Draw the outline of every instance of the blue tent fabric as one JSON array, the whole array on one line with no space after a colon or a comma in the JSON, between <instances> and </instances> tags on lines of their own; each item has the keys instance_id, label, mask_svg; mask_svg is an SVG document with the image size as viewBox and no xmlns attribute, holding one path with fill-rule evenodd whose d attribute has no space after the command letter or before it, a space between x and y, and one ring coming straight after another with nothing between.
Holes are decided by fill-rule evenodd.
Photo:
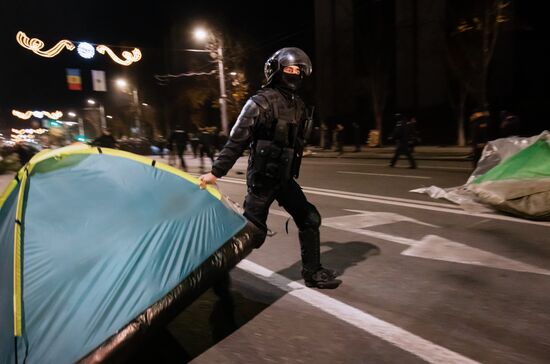
<instances>
[{"instance_id":1,"label":"blue tent fabric","mask_svg":"<svg viewBox=\"0 0 550 364\"><path fill-rule=\"evenodd\" d=\"M18 340L18 358L26 358L26 363L73 363L93 351L150 306L165 296L247 225L247 220L210 193L199 189L196 184L152 165L113 155L76 153L59 158L50 158L37 163L28 178L25 194L21 242L22 254L23 340ZM13 236L16 193L12 193L0 212L2 219L0 223L3 252L13 250ZM13 349L13 316L8 316L14 306L1 297L2 363L10 363L14 360L3 346L10 341ZM11 262L8 269L2 266L2 297L13 297L3 275L13 276ZM0 258L3 263L10 257L6 255Z\"/></svg>"},{"instance_id":2,"label":"blue tent fabric","mask_svg":"<svg viewBox=\"0 0 550 364\"><path fill-rule=\"evenodd\" d=\"M17 195L20 189L17 186L9 196L0 209L0 263L0 295L0 363L9 363L13 362L14 358L12 349L14 348L13 323L13 265L10 263L13 262L13 242Z\"/></svg>"}]
</instances>

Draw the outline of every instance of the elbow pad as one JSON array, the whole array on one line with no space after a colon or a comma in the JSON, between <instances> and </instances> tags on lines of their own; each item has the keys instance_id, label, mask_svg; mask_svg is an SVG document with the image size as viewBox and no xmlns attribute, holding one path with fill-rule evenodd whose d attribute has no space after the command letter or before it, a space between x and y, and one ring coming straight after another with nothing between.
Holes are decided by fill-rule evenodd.
<instances>
[{"instance_id":1,"label":"elbow pad","mask_svg":"<svg viewBox=\"0 0 550 364\"><path fill-rule=\"evenodd\" d=\"M255 122L263 108L258 104L254 98L250 98L246 103L237 119L237 120L230 133L230 139L236 142L241 142L249 139L252 134L252 129L255 123Z\"/></svg>"}]
</instances>

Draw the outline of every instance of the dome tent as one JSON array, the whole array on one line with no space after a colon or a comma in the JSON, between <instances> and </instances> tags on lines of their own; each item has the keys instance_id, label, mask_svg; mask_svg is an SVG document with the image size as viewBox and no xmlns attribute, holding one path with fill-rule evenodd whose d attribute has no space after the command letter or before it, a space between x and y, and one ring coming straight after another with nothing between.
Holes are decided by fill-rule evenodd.
<instances>
[{"instance_id":1,"label":"dome tent","mask_svg":"<svg viewBox=\"0 0 550 364\"><path fill-rule=\"evenodd\" d=\"M256 228L242 216L230 208L216 189L200 190L196 179L186 173L144 157L116 150L77 145L60 149L42 151L21 169L0 198L0 363L70 363L78 361L91 363L125 357L150 329L167 322L209 286L216 275L229 269L250 252L255 244Z\"/></svg>"}]
</instances>

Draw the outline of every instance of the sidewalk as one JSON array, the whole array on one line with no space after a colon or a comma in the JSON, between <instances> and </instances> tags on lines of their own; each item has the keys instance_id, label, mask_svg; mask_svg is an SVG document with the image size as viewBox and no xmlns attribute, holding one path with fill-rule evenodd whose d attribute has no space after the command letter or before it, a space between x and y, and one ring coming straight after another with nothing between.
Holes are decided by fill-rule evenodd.
<instances>
[{"instance_id":1,"label":"sidewalk","mask_svg":"<svg viewBox=\"0 0 550 364\"><path fill-rule=\"evenodd\" d=\"M363 146L359 152L355 152L355 146L346 145L342 154L332 150L325 150L317 146L311 146L307 147L304 156L310 158L346 158L369 159L391 159L394 153L395 146L379 147L371 147ZM471 161L471 147L447 146L416 146L413 154L416 160L438 160L461 161Z\"/></svg>"}]
</instances>

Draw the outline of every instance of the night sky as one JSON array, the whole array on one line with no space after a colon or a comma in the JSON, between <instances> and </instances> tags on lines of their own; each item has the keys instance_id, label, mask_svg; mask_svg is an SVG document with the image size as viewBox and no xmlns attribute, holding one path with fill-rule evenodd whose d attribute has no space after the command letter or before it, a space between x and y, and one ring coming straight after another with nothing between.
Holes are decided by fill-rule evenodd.
<instances>
[{"instance_id":1,"label":"night sky","mask_svg":"<svg viewBox=\"0 0 550 364\"><path fill-rule=\"evenodd\" d=\"M315 18L314 0L306 0L273 4L261 1L167 1L147 2L125 1L24 1L0 0L0 44L3 48L0 63L0 129L21 125L21 121L11 116L11 109L30 110L78 110L86 106L86 99L93 98L103 103L108 113L129 109L131 99L114 87L113 81L122 76L139 89L140 102L147 102L157 110L160 123L168 127L186 118L184 110L175 110L173 99L186 88L193 87L193 83L182 79L173 81L167 86L161 86L154 78L155 74L173 74L192 71L212 71L216 66L207 55L185 52L185 48L203 48L192 39L192 28L201 24L222 33L225 38L239 44L244 50L243 67L252 92L261 85L264 61L276 50L290 45L304 49L313 60L314 77L306 84L305 99L310 104L315 103L313 92L321 61L315 59ZM515 32L507 37L504 31L498 42L514 41L507 54L496 54L491 67L495 75L501 74L513 81L492 80L489 86L495 96L491 102L496 109L508 107L520 112L529 133L535 133L548 127L548 114L546 110L547 85L549 81L548 29L543 2L534 0L515 1ZM64 51L53 59L40 57L18 45L14 37L19 30L24 31L29 37L44 40L47 49L62 39L110 45L118 54L133 47L139 47L144 55L141 61L128 67L118 65L105 56L97 54L91 61L79 57L76 51ZM105 70L109 91L105 93L92 91L90 69ZM65 68L80 68L84 91L68 91ZM335 75L323 85L343 97L356 91L354 84L338 84L344 82ZM358 99L355 112L361 117L365 126L372 127L372 114L365 109L368 98ZM398 109L394 96L390 95L386 111L389 116ZM361 70L362 64L356 64L350 80L355 81L357 70ZM357 44L361 44L365 34L356 34ZM390 13L386 19L391 25L396 21ZM403 86L394 83L394 93ZM330 56L340 58L336 49ZM348 72L347 67L333 72ZM453 130L450 125L446 133L451 135ZM357 7L363 0L353 2ZM381 0L365 0L375 3Z\"/></svg>"},{"instance_id":2,"label":"night sky","mask_svg":"<svg viewBox=\"0 0 550 364\"><path fill-rule=\"evenodd\" d=\"M160 2L100 1L2 1L0 5L0 42L4 54L0 60L0 127L4 128L14 122L10 110L57 109L64 111L83 107L87 98L93 97L108 105L121 100L125 97L113 87L112 81L119 77L125 77L139 87L140 99L153 105L161 103L162 90L154 78L154 74L175 73L197 70L186 68L198 64L201 71L209 71L216 66L209 64L204 55L181 51L186 48L202 48L192 40L192 31L195 25L202 24L218 30L241 44L249 56L245 61L246 73L252 88L256 88L260 85L265 59L279 48L286 46L299 46L313 57L313 22L314 14L313 1L302 1L283 6L268 8L264 2L254 1L186 1ZM107 57L98 54L89 60L79 57L76 51L64 51L54 58L43 58L19 46L14 37L19 30L23 31L31 38L35 37L44 41L47 49L62 39L106 44L113 47L118 54L133 47L139 47L144 55L141 61L128 67L117 65ZM106 70L109 93L92 92L90 69ZM80 68L82 73L83 91L68 91L64 68Z\"/></svg>"}]
</instances>

